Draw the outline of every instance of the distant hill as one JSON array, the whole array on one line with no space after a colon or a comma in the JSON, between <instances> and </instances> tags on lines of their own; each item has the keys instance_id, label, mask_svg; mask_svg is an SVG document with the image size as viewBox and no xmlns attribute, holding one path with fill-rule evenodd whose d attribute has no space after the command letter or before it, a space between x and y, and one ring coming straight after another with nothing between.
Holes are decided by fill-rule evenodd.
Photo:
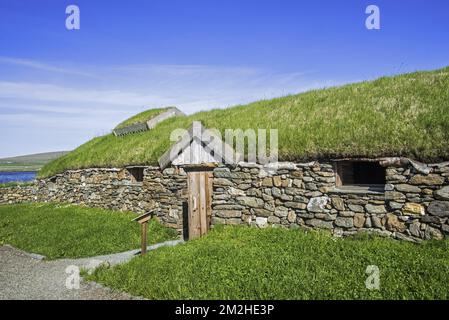
<instances>
[{"instance_id":1,"label":"distant hill","mask_svg":"<svg viewBox=\"0 0 449 320\"><path fill-rule=\"evenodd\" d=\"M179 128L187 129L195 119L201 122L207 128L217 128L224 138L225 129L278 129L280 161L302 161L333 158L362 157L403 156L426 162L449 161L449 66L438 70L405 74L391 77L383 77L376 80L317 90L268 100L264 100L220 110L200 112L184 117L174 117L161 122L154 129L117 138L112 134L94 138L63 157L48 163L39 173L39 177L47 177L68 169L96 167L119 167L129 165L158 165L157 159L171 146L170 133ZM125 121L127 123L154 115L154 109Z\"/></svg>"},{"instance_id":2,"label":"distant hill","mask_svg":"<svg viewBox=\"0 0 449 320\"><path fill-rule=\"evenodd\" d=\"M59 151L57 152L50 152L34 154L13 157L3 158L0 159L0 171L38 171L43 166L49 162L58 158L68 153L68 151Z\"/></svg>"}]
</instances>

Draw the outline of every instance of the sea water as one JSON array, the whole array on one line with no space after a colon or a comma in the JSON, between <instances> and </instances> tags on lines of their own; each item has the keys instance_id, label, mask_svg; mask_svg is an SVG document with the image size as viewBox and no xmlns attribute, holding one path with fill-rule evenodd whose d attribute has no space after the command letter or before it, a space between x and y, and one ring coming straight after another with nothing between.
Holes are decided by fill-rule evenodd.
<instances>
[{"instance_id":1,"label":"sea water","mask_svg":"<svg viewBox=\"0 0 449 320\"><path fill-rule=\"evenodd\" d=\"M36 172L0 172L0 184L4 183L13 182L28 182L34 180L36 176Z\"/></svg>"}]
</instances>

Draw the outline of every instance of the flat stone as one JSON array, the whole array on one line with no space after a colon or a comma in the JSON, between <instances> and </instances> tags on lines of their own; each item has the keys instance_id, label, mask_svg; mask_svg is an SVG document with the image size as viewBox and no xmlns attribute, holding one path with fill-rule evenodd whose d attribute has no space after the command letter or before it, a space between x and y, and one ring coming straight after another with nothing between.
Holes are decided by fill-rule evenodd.
<instances>
[{"instance_id":1,"label":"flat stone","mask_svg":"<svg viewBox=\"0 0 449 320\"><path fill-rule=\"evenodd\" d=\"M446 186L440 189L435 191L434 194L435 198L438 200L442 200L449 201L449 186Z\"/></svg>"},{"instance_id":2,"label":"flat stone","mask_svg":"<svg viewBox=\"0 0 449 320\"><path fill-rule=\"evenodd\" d=\"M294 223L296 220L296 213L295 215L294 211L290 211L287 216L287 221L291 223Z\"/></svg>"},{"instance_id":3,"label":"flat stone","mask_svg":"<svg viewBox=\"0 0 449 320\"><path fill-rule=\"evenodd\" d=\"M382 214L387 212L384 205L377 205L367 204L365 207L365 208L368 213L375 214Z\"/></svg>"},{"instance_id":4,"label":"flat stone","mask_svg":"<svg viewBox=\"0 0 449 320\"><path fill-rule=\"evenodd\" d=\"M304 190L298 188L288 187L289 188L285 188L285 193L289 195L295 196L298 195L302 195L304 192Z\"/></svg>"},{"instance_id":5,"label":"flat stone","mask_svg":"<svg viewBox=\"0 0 449 320\"><path fill-rule=\"evenodd\" d=\"M222 172L222 170L218 171L214 171L214 177L217 178L230 178L231 176L231 172L230 174L229 168L227 171L223 170Z\"/></svg>"},{"instance_id":6,"label":"flat stone","mask_svg":"<svg viewBox=\"0 0 449 320\"><path fill-rule=\"evenodd\" d=\"M222 186L233 186L233 182L230 181L230 180L223 178L214 178L213 183L215 184L213 185Z\"/></svg>"},{"instance_id":7,"label":"flat stone","mask_svg":"<svg viewBox=\"0 0 449 320\"><path fill-rule=\"evenodd\" d=\"M312 226L312 227L328 229L332 229L333 225L334 224L330 221L326 221L318 219L314 219L314 218L305 221L306 225Z\"/></svg>"},{"instance_id":8,"label":"flat stone","mask_svg":"<svg viewBox=\"0 0 449 320\"><path fill-rule=\"evenodd\" d=\"M262 191L258 188L252 188L248 190L246 190L246 194L247 196L256 197L260 197L258 198L262 197Z\"/></svg>"},{"instance_id":9,"label":"flat stone","mask_svg":"<svg viewBox=\"0 0 449 320\"><path fill-rule=\"evenodd\" d=\"M403 214L414 214L423 215L425 214L425 210L423 206L421 204L409 202L405 204L402 210L403 210Z\"/></svg>"},{"instance_id":10,"label":"flat stone","mask_svg":"<svg viewBox=\"0 0 449 320\"><path fill-rule=\"evenodd\" d=\"M305 188L306 186L306 189L313 191L319 190L318 189L318 188L316 184L314 183L306 183Z\"/></svg>"},{"instance_id":11,"label":"flat stone","mask_svg":"<svg viewBox=\"0 0 449 320\"><path fill-rule=\"evenodd\" d=\"M386 177L388 181L389 181L405 182L406 181L406 177L402 175L395 174L393 175L387 175L387 177Z\"/></svg>"},{"instance_id":12,"label":"flat stone","mask_svg":"<svg viewBox=\"0 0 449 320\"><path fill-rule=\"evenodd\" d=\"M251 175L250 173L240 172L232 172L231 174L231 178L236 179L251 179Z\"/></svg>"},{"instance_id":13,"label":"flat stone","mask_svg":"<svg viewBox=\"0 0 449 320\"><path fill-rule=\"evenodd\" d=\"M272 212L266 209L256 208L258 209L252 209L254 210L254 214L257 216L263 217L267 217L273 214L272 213Z\"/></svg>"},{"instance_id":14,"label":"flat stone","mask_svg":"<svg viewBox=\"0 0 449 320\"><path fill-rule=\"evenodd\" d=\"M441 219L436 216L434 216L426 215L421 217L421 222L426 223L434 223L439 224Z\"/></svg>"},{"instance_id":15,"label":"flat stone","mask_svg":"<svg viewBox=\"0 0 449 320\"><path fill-rule=\"evenodd\" d=\"M229 194L233 196L245 196L245 192L243 190L237 189L233 187L230 187L228 191Z\"/></svg>"},{"instance_id":16,"label":"flat stone","mask_svg":"<svg viewBox=\"0 0 449 320\"><path fill-rule=\"evenodd\" d=\"M288 208L281 206L275 208L274 214L279 217L285 217L287 216L289 212Z\"/></svg>"},{"instance_id":17,"label":"flat stone","mask_svg":"<svg viewBox=\"0 0 449 320\"><path fill-rule=\"evenodd\" d=\"M388 200L397 200L404 199L406 198L404 194L396 191L386 191L385 194L385 199Z\"/></svg>"},{"instance_id":18,"label":"flat stone","mask_svg":"<svg viewBox=\"0 0 449 320\"><path fill-rule=\"evenodd\" d=\"M421 189L420 188L413 185L407 184L397 184L395 187L398 191L406 193L420 193L421 191Z\"/></svg>"},{"instance_id":19,"label":"flat stone","mask_svg":"<svg viewBox=\"0 0 449 320\"><path fill-rule=\"evenodd\" d=\"M280 199L284 201L291 201L293 200L293 196L288 195L284 194L281 194Z\"/></svg>"},{"instance_id":20,"label":"flat stone","mask_svg":"<svg viewBox=\"0 0 449 320\"><path fill-rule=\"evenodd\" d=\"M390 201L388 205L389 205L389 207L393 210L398 210L403 209L401 208L405 205L403 203L393 202L395 201Z\"/></svg>"},{"instance_id":21,"label":"flat stone","mask_svg":"<svg viewBox=\"0 0 449 320\"><path fill-rule=\"evenodd\" d=\"M282 180L280 176L276 176L272 178L273 182L273 185L277 187L281 187L282 183Z\"/></svg>"},{"instance_id":22,"label":"flat stone","mask_svg":"<svg viewBox=\"0 0 449 320\"><path fill-rule=\"evenodd\" d=\"M337 197L333 197L335 198L332 198L332 204L334 207L336 209L340 211L346 210L345 209L344 203L343 199Z\"/></svg>"},{"instance_id":23,"label":"flat stone","mask_svg":"<svg viewBox=\"0 0 449 320\"><path fill-rule=\"evenodd\" d=\"M449 225L445 224L446 225L442 225L442 230L445 234L449 234Z\"/></svg>"},{"instance_id":24,"label":"flat stone","mask_svg":"<svg viewBox=\"0 0 449 320\"><path fill-rule=\"evenodd\" d=\"M266 227L267 225L267 221L269 220L265 217L256 217L255 221L257 226L261 228Z\"/></svg>"},{"instance_id":25,"label":"flat stone","mask_svg":"<svg viewBox=\"0 0 449 320\"><path fill-rule=\"evenodd\" d=\"M215 210L241 210L245 209L245 207L240 205L232 204L221 204L219 205L214 205L213 208Z\"/></svg>"},{"instance_id":26,"label":"flat stone","mask_svg":"<svg viewBox=\"0 0 449 320\"><path fill-rule=\"evenodd\" d=\"M364 212L364 208L360 205L350 204L348 204L349 211L350 210L354 212L358 212L362 213Z\"/></svg>"},{"instance_id":27,"label":"flat stone","mask_svg":"<svg viewBox=\"0 0 449 320\"><path fill-rule=\"evenodd\" d=\"M449 201L435 201L431 202L427 209L430 214L435 216L442 217L449 217Z\"/></svg>"},{"instance_id":28,"label":"flat stone","mask_svg":"<svg viewBox=\"0 0 449 320\"><path fill-rule=\"evenodd\" d=\"M370 217L368 217L365 219L364 226L364 227L369 228L373 227L372 226L372 222ZM354 225L356 225L356 223L354 220Z\"/></svg>"},{"instance_id":29,"label":"flat stone","mask_svg":"<svg viewBox=\"0 0 449 320\"><path fill-rule=\"evenodd\" d=\"M428 225L424 232L424 238L427 239L431 239L442 240L444 237L440 230L437 229L429 226Z\"/></svg>"},{"instance_id":30,"label":"flat stone","mask_svg":"<svg viewBox=\"0 0 449 320\"><path fill-rule=\"evenodd\" d=\"M229 218L224 221L226 221L225 223L229 225L238 225L243 223L243 221L239 218Z\"/></svg>"},{"instance_id":31,"label":"flat stone","mask_svg":"<svg viewBox=\"0 0 449 320\"><path fill-rule=\"evenodd\" d=\"M285 207L297 209L303 210L306 209L307 205L303 203L295 202L285 202L284 205Z\"/></svg>"},{"instance_id":32,"label":"flat stone","mask_svg":"<svg viewBox=\"0 0 449 320\"><path fill-rule=\"evenodd\" d=\"M349 228L353 227L353 219L350 217L337 217L335 220L335 225L339 226L340 227Z\"/></svg>"},{"instance_id":33,"label":"flat stone","mask_svg":"<svg viewBox=\"0 0 449 320\"><path fill-rule=\"evenodd\" d=\"M263 179L262 182L262 186L268 187L272 187L273 185L273 181L271 177L267 177Z\"/></svg>"},{"instance_id":34,"label":"flat stone","mask_svg":"<svg viewBox=\"0 0 449 320\"><path fill-rule=\"evenodd\" d=\"M276 187L273 187L271 190L272 196L275 197L280 198L282 194L280 189Z\"/></svg>"},{"instance_id":35,"label":"flat stone","mask_svg":"<svg viewBox=\"0 0 449 320\"><path fill-rule=\"evenodd\" d=\"M409 183L416 185L440 185L444 183L444 177L434 174L430 174L428 175L414 175L409 181Z\"/></svg>"},{"instance_id":36,"label":"flat stone","mask_svg":"<svg viewBox=\"0 0 449 320\"><path fill-rule=\"evenodd\" d=\"M246 190L250 188L251 188L251 184L247 183L241 183L243 184L239 184L238 183L237 188L242 190Z\"/></svg>"},{"instance_id":37,"label":"flat stone","mask_svg":"<svg viewBox=\"0 0 449 320\"><path fill-rule=\"evenodd\" d=\"M360 213L356 213L354 216L353 221L353 225L358 228L362 228L364 226L365 222L365 218L364 214Z\"/></svg>"},{"instance_id":38,"label":"flat stone","mask_svg":"<svg viewBox=\"0 0 449 320\"><path fill-rule=\"evenodd\" d=\"M241 211L235 210L218 210L220 211L215 211L215 215L219 217L226 218L234 218L241 217L242 214Z\"/></svg>"},{"instance_id":39,"label":"flat stone","mask_svg":"<svg viewBox=\"0 0 449 320\"><path fill-rule=\"evenodd\" d=\"M225 224L225 220L227 219L216 217L212 217L211 222L213 225L220 224Z\"/></svg>"},{"instance_id":40,"label":"flat stone","mask_svg":"<svg viewBox=\"0 0 449 320\"><path fill-rule=\"evenodd\" d=\"M382 221L379 217L373 216L371 218L372 225L376 228L378 228L382 229L383 226Z\"/></svg>"},{"instance_id":41,"label":"flat stone","mask_svg":"<svg viewBox=\"0 0 449 320\"><path fill-rule=\"evenodd\" d=\"M264 202L262 199L254 197L238 197L237 200L240 204L250 207L255 208L260 208L264 206Z\"/></svg>"},{"instance_id":42,"label":"flat stone","mask_svg":"<svg viewBox=\"0 0 449 320\"><path fill-rule=\"evenodd\" d=\"M413 223L409 226L409 230L411 234L411 235L419 238L421 237L420 224L419 222L415 222L417 223Z\"/></svg>"},{"instance_id":43,"label":"flat stone","mask_svg":"<svg viewBox=\"0 0 449 320\"><path fill-rule=\"evenodd\" d=\"M325 212L326 210L325 208L328 203L329 203L330 199L328 196L323 196L319 197L315 197L310 199L308 204L307 205L307 210L310 212L317 212L315 213Z\"/></svg>"},{"instance_id":44,"label":"flat stone","mask_svg":"<svg viewBox=\"0 0 449 320\"><path fill-rule=\"evenodd\" d=\"M269 223L276 224L280 223L280 218L275 216L269 216L267 220L268 222Z\"/></svg>"},{"instance_id":45,"label":"flat stone","mask_svg":"<svg viewBox=\"0 0 449 320\"><path fill-rule=\"evenodd\" d=\"M356 214L354 212L350 211L340 211L339 214L340 216L345 217L352 217Z\"/></svg>"},{"instance_id":46,"label":"flat stone","mask_svg":"<svg viewBox=\"0 0 449 320\"><path fill-rule=\"evenodd\" d=\"M404 223L400 221L396 215L389 213L388 213L385 218L385 225L387 229L387 230L392 231L404 232L406 229L406 227Z\"/></svg>"},{"instance_id":47,"label":"flat stone","mask_svg":"<svg viewBox=\"0 0 449 320\"><path fill-rule=\"evenodd\" d=\"M294 196L294 198L293 198L295 202L301 202L307 204L309 200L307 197L299 196Z\"/></svg>"},{"instance_id":48,"label":"flat stone","mask_svg":"<svg viewBox=\"0 0 449 320\"><path fill-rule=\"evenodd\" d=\"M402 233L398 233L398 232L394 234L394 238L395 238L402 241L407 241L415 243L419 243L420 241L404 234Z\"/></svg>"},{"instance_id":49,"label":"flat stone","mask_svg":"<svg viewBox=\"0 0 449 320\"><path fill-rule=\"evenodd\" d=\"M301 187L303 183L302 182L301 180L297 179L293 179L292 185L297 187Z\"/></svg>"}]
</instances>

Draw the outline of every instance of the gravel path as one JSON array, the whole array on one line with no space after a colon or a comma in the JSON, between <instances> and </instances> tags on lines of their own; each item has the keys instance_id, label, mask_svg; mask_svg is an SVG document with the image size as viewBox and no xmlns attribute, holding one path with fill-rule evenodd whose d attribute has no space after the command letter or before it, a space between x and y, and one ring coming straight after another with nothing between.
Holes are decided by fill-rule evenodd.
<instances>
[{"instance_id":1,"label":"gravel path","mask_svg":"<svg viewBox=\"0 0 449 320\"><path fill-rule=\"evenodd\" d=\"M111 265L126 262L139 253L139 249L126 252L110 255L79 259L65 259L49 261L39 260L39 256L29 254L10 246L0 246L0 299L42 299L65 300L87 300L91 299L98 300L108 299L117 300L139 299L128 294L104 287L94 282L85 282L80 278L79 289L67 289L66 282L69 277L74 275L73 269L74 267L91 269L96 267L103 262L107 262ZM147 250L153 250L161 246L172 245L182 243L181 239L160 244L149 246ZM69 285L75 282L69 281Z\"/></svg>"}]
</instances>

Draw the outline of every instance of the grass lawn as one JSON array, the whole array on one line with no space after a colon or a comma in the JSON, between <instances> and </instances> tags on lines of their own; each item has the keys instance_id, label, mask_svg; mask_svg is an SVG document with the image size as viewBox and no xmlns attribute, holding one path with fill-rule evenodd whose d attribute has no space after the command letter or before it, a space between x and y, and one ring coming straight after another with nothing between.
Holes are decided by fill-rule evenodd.
<instances>
[{"instance_id":1,"label":"grass lawn","mask_svg":"<svg viewBox=\"0 0 449 320\"><path fill-rule=\"evenodd\" d=\"M8 182L6 183L0 183L0 188L20 187L25 187L34 185L34 183L32 182Z\"/></svg>"},{"instance_id":2,"label":"grass lawn","mask_svg":"<svg viewBox=\"0 0 449 320\"><path fill-rule=\"evenodd\" d=\"M52 152L33 154L13 157L3 158L0 159L0 172L10 172L15 171L19 172L28 171L37 171L41 169L45 164L67 153L66 151L61 151L57 152Z\"/></svg>"},{"instance_id":3,"label":"grass lawn","mask_svg":"<svg viewBox=\"0 0 449 320\"><path fill-rule=\"evenodd\" d=\"M322 232L270 228L262 230L244 227L218 226L205 237L174 247L166 247L150 252L146 256L135 258L126 264L110 268L101 268L86 278L150 299L449 299L449 241L426 242L420 245L386 239L364 237L336 239ZM368 290L364 284L368 276L365 272L368 265L377 265L380 270L380 290Z\"/></svg>"},{"instance_id":4,"label":"grass lawn","mask_svg":"<svg viewBox=\"0 0 449 320\"><path fill-rule=\"evenodd\" d=\"M166 111L169 107L165 108L150 109L142 112L124 121L118 125L117 124L116 129L121 128L138 123L142 123L146 122L151 119Z\"/></svg>"},{"instance_id":5,"label":"grass lawn","mask_svg":"<svg viewBox=\"0 0 449 320\"><path fill-rule=\"evenodd\" d=\"M85 257L120 252L140 248L140 228L137 223L131 221L136 215L132 213L127 213L81 207L72 205L50 204L22 204L18 205L0 205L0 245L9 244L26 251L45 255L48 259ZM176 238L176 234L174 230L163 227L155 221L149 224L148 239L149 243L156 243Z\"/></svg>"},{"instance_id":6,"label":"grass lawn","mask_svg":"<svg viewBox=\"0 0 449 320\"><path fill-rule=\"evenodd\" d=\"M47 164L38 173L40 177L47 177L68 169L96 167L122 167L128 165L156 165L158 158L171 146L170 133L176 128L188 128L194 120L200 120L206 128L218 128L224 137L225 129L258 129L278 129L279 143L279 161L300 161L309 159L349 157L405 156L424 161L437 161L449 158L449 67L443 69L427 72L418 72L392 77L385 77L378 80L307 92L230 108L196 113L187 117L174 117L161 122L154 129L139 133L118 137L111 134L95 138L79 147L75 150ZM139 114L138 119L146 118L148 114ZM131 117L128 122L137 121Z\"/></svg>"}]
</instances>

